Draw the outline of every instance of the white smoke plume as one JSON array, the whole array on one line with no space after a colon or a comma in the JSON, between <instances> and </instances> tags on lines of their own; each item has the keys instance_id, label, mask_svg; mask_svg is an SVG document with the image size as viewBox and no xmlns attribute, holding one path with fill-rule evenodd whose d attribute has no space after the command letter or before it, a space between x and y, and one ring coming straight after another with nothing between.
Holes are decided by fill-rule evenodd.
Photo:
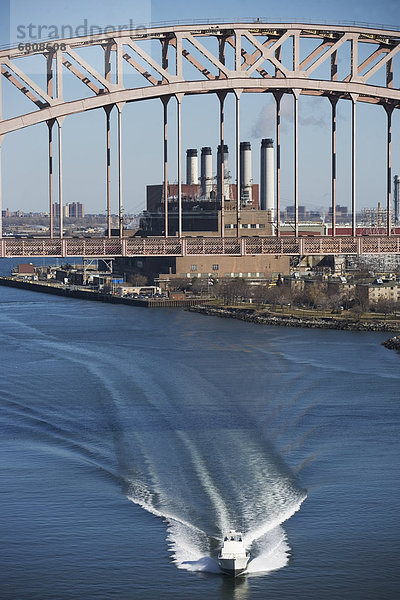
<instances>
[{"instance_id":1,"label":"white smoke plume","mask_svg":"<svg viewBox=\"0 0 400 600\"><path fill-rule=\"evenodd\" d=\"M276 108L276 103L274 98L270 95L267 100L265 106L262 108L252 129L252 138L275 138ZM324 127L328 125L328 120L325 115L319 110L313 110L313 113L303 110L300 103L299 114L299 124L308 127ZM281 100L281 130L286 131L289 125L292 127L294 115L294 98L289 94L284 94Z\"/></svg>"}]
</instances>

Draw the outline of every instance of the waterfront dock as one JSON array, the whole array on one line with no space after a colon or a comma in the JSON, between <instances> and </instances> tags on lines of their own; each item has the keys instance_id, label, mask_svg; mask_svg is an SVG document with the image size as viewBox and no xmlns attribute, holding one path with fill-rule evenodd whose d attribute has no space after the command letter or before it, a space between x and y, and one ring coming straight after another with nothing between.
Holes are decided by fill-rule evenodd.
<instances>
[{"instance_id":1,"label":"waterfront dock","mask_svg":"<svg viewBox=\"0 0 400 600\"><path fill-rule=\"evenodd\" d=\"M86 289L80 286L67 286L62 284L36 281L26 281L9 277L0 277L0 285L44 293L51 294L73 298L115 304L122 304L147 308L187 308L207 302L207 299L197 298L174 299L166 298L145 298L141 299L125 297L90 289Z\"/></svg>"}]
</instances>

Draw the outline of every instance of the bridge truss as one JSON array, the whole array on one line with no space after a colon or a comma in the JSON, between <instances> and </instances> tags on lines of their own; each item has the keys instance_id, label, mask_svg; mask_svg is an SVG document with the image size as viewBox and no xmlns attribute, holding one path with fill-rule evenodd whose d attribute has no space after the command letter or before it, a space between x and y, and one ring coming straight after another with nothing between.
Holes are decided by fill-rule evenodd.
<instances>
[{"instance_id":1,"label":"bridge truss","mask_svg":"<svg viewBox=\"0 0 400 600\"><path fill-rule=\"evenodd\" d=\"M327 236L321 237L274 237L256 237L216 238L210 237L192 238L188 237L136 238L65 238L19 239L3 238L0 242L0 257L82 257L142 257L217 256L233 256L282 255L299 256L312 255L375 254L400 254L400 236L353 236L336 237Z\"/></svg>"},{"instance_id":2,"label":"bridge truss","mask_svg":"<svg viewBox=\"0 0 400 600\"><path fill-rule=\"evenodd\" d=\"M227 94L234 94L236 106L236 184L240 190L240 101L243 93L271 93L276 100L276 217L275 230L277 239L229 240L222 242L204 240L205 254L221 248L229 254L228 248L263 247L263 252L286 253L286 248L312 250L314 243L322 253L336 253L335 248L352 248L356 253L370 246L370 240L356 241L356 116L358 102L370 103L382 106L387 116L386 181L386 235L375 239L381 251L398 243L384 239L392 237L391 208L391 147L393 110L400 107L400 32L367 27L296 24L276 24L255 22L197 25L181 25L112 32L33 44L0 51L0 145L7 134L40 123L48 124L48 137L50 240L54 239L53 129L57 129L57 183L59 210L59 242L2 239L1 256L13 255L15 248L36 248L40 255L47 255L54 244L54 252L75 252L74 248L84 244L90 257L89 242L63 241L63 187L62 126L65 118L88 110L103 109L105 114L106 140L106 204L108 238L111 238L110 113L115 108L118 113L118 159L119 241L93 240L93 247L115 247L115 254L128 255L133 249L140 254L140 248L151 248L147 240L135 241L122 239L122 113L125 103L160 98L164 109L164 189L165 237L163 255L168 254L167 247L181 248L172 254L184 254L193 242L182 240L182 219L181 108L185 96L196 94L216 94L220 104L219 142L224 145L224 104ZM334 242L299 239L298 104L300 95L328 97L331 108L331 195L332 235ZM336 236L336 126L337 104L342 100L351 102L351 188L352 236L345 240ZM294 100L294 236L290 242L280 236L281 101L284 94L290 94ZM168 157L167 106L172 99L176 102L178 138L177 146L179 227L178 238L168 237ZM32 112L2 120L1 79L6 80L32 102ZM42 79L47 85L40 85L29 76L24 65L27 58L35 55L44 57ZM66 71L81 82L86 93L72 100L64 100L65 75ZM101 69L85 52L94 47L102 51ZM224 203L221 198L221 235L224 239ZM138 85L128 85L132 72L141 79ZM240 218L240 199L238 193L237 224ZM154 42L159 46L158 58L154 57ZM1 205L1 163L0 159L0 209ZM225 172L221 164L222 180ZM0 237L3 230L0 222Z\"/></svg>"}]
</instances>

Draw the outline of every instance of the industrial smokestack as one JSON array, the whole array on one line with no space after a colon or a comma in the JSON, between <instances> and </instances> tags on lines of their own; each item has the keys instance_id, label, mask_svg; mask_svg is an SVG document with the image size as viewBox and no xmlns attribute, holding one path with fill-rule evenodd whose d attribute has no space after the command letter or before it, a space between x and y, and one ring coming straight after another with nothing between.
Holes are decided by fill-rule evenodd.
<instances>
[{"instance_id":1,"label":"industrial smokestack","mask_svg":"<svg viewBox=\"0 0 400 600\"><path fill-rule=\"evenodd\" d=\"M274 195L275 197L274 186L274 155L273 140L268 138L269 139L262 139L261 144L260 192L260 210L267 210L271 211L272 220L275 215Z\"/></svg>"},{"instance_id":2,"label":"industrial smokestack","mask_svg":"<svg viewBox=\"0 0 400 600\"><path fill-rule=\"evenodd\" d=\"M187 149L186 153L187 155L187 160L186 167L187 165L186 174L186 184L191 185L198 184L198 154L197 149Z\"/></svg>"},{"instance_id":3,"label":"industrial smokestack","mask_svg":"<svg viewBox=\"0 0 400 600\"><path fill-rule=\"evenodd\" d=\"M251 146L250 142L240 142L240 180L241 184L240 197L242 204L251 204L252 200L252 163Z\"/></svg>"},{"instance_id":4,"label":"industrial smokestack","mask_svg":"<svg viewBox=\"0 0 400 600\"><path fill-rule=\"evenodd\" d=\"M212 191L213 180L212 177L212 152L211 147L203 147L201 150L201 193L203 197L209 198Z\"/></svg>"},{"instance_id":5,"label":"industrial smokestack","mask_svg":"<svg viewBox=\"0 0 400 600\"><path fill-rule=\"evenodd\" d=\"M229 200L229 157L228 146L224 144L224 158L223 156L224 164L224 196L225 200ZM219 199L221 196L221 145L218 145L217 154L217 193Z\"/></svg>"}]
</instances>

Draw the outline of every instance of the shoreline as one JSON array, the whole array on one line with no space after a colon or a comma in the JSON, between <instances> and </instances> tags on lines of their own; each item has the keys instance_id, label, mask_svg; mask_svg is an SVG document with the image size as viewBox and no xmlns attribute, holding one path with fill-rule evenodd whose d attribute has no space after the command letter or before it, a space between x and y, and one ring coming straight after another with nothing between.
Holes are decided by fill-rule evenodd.
<instances>
[{"instance_id":1,"label":"shoreline","mask_svg":"<svg viewBox=\"0 0 400 600\"><path fill-rule=\"evenodd\" d=\"M28 281L22 281L7 277L0 277L0 285L3 286L17 288L35 292L44 293L79 299L115 304L122 304L146 308L189 308L194 304L200 304L202 300L192 298L184 300L162 299L154 299L150 298L142 300L107 294L77 287L64 287L45 282L41 283Z\"/></svg>"},{"instance_id":2,"label":"shoreline","mask_svg":"<svg viewBox=\"0 0 400 600\"><path fill-rule=\"evenodd\" d=\"M382 345L388 349L393 350L400 352L400 336L394 336L393 338L389 338L389 339L382 342Z\"/></svg>"},{"instance_id":3,"label":"shoreline","mask_svg":"<svg viewBox=\"0 0 400 600\"><path fill-rule=\"evenodd\" d=\"M208 305L198 306L195 305L188 308L189 311L210 316L217 316L221 318L231 318L258 324L289 327L309 328L332 329L347 331L386 332L400 332L400 323L394 324L383 321L365 322L360 321L340 320L334 317L299 317L291 315L279 316L266 313L258 313L254 309L218 307ZM400 337L397 337L399 344L400 350Z\"/></svg>"},{"instance_id":4,"label":"shoreline","mask_svg":"<svg viewBox=\"0 0 400 600\"><path fill-rule=\"evenodd\" d=\"M51 284L17 280L9 277L0 277L0 285L10 287L73 298L115 304L122 304L147 308L184 308L189 311L209 316L216 316L222 318L231 318L251 323L274 326L320 329L333 329L345 331L372 332L391 332L399 334L380 343L387 348L400 351L400 322L396 323L390 323L381 320L372 322L339 319L333 316L329 317L300 317L292 315L277 315L266 312L258 312L253 308L218 307L207 304L207 299L168 300L152 299L137 300L78 288L67 288Z\"/></svg>"}]
</instances>

